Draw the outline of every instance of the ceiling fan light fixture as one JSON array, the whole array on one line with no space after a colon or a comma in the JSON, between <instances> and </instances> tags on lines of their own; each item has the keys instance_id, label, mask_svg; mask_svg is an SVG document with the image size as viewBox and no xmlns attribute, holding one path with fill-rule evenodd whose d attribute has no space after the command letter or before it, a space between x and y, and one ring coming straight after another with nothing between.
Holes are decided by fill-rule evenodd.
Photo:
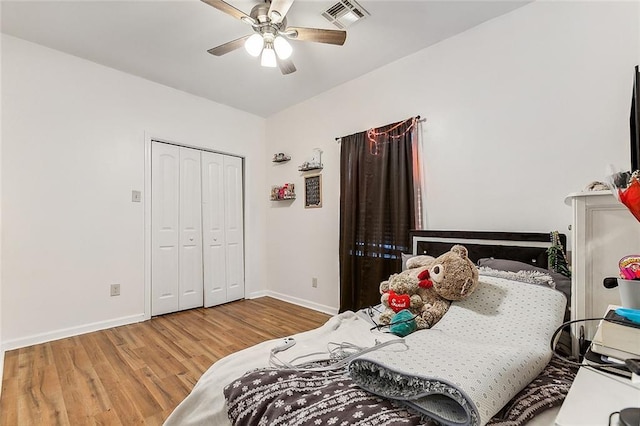
<instances>
[{"instance_id":1,"label":"ceiling fan light fixture","mask_svg":"<svg viewBox=\"0 0 640 426\"><path fill-rule=\"evenodd\" d=\"M276 53L280 59L288 59L291 55L293 50L291 45L285 38L281 36L277 36L274 41L273 45Z\"/></svg>"},{"instance_id":2,"label":"ceiling fan light fixture","mask_svg":"<svg viewBox=\"0 0 640 426\"><path fill-rule=\"evenodd\" d=\"M263 49L261 59L261 65L264 67L276 67L277 65L276 56L275 52L271 46L267 46Z\"/></svg>"},{"instance_id":3,"label":"ceiling fan light fixture","mask_svg":"<svg viewBox=\"0 0 640 426\"><path fill-rule=\"evenodd\" d=\"M277 10L273 10L272 12L271 10L271 15L270 17L272 22L276 23L280 23L281 22L283 17L282 16Z\"/></svg>"},{"instance_id":4,"label":"ceiling fan light fixture","mask_svg":"<svg viewBox=\"0 0 640 426\"><path fill-rule=\"evenodd\" d=\"M256 57L260 56L260 53L263 51L264 43L263 37L259 34L255 33L246 40L244 45L245 49L251 56Z\"/></svg>"}]
</instances>

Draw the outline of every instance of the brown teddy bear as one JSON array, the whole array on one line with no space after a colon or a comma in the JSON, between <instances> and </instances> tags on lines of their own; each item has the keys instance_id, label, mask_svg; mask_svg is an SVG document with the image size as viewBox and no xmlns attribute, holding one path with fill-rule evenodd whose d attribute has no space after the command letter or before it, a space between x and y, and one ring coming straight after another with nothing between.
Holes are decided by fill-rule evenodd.
<instances>
[{"instance_id":1,"label":"brown teddy bear","mask_svg":"<svg viewBox=\"0 0 640 426\"><path fill-rule=\"evenodd\" d=\"M447 252L436 258L429 256L418 256L411 259L407 262L407 270L391 276L388 282L381 283L380 289L382 294L381 301L387 308L380 316L380 322L387 325L397 311L388 300L393 300L391 292L398 293L395 289L399 288L407 294L410 300L415 301L414 294L419 295L423 303L413 302L415 308L410 305L406 307L417 315L415 319L418 329L430 328L438 322L447 311L452 301L460 300L471 294L478 285L478 271L475 265L468 257L468 251L464 246L455 245ZM410 283L411 285L398 286L391 283ZM406 298L401 298L402 302L406 302Z\"/></svg>"}]
</instances>

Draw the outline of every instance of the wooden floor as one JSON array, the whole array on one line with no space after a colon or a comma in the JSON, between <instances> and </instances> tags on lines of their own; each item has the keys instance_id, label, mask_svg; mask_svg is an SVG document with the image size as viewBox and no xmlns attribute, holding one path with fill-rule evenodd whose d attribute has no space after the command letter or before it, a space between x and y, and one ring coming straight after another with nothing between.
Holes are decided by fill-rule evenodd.
<instances>
[{"instance_id":1,"label":"wooden floor","mask_svg":"<svg viewBox=\"0 0 640 426\"><path fill-rule=\"evenodd\" d=\"M286 336L318 327L328 319L327 315L270 298L239 301L208 309L197 309L156 317L149 321L115 328L10 351L5 354L4 374L0 404L0 425L132 425L136 424L159 425L186 396L204 371L217 360L229 354L263 341Z\"/></svg>"}]
</instances>

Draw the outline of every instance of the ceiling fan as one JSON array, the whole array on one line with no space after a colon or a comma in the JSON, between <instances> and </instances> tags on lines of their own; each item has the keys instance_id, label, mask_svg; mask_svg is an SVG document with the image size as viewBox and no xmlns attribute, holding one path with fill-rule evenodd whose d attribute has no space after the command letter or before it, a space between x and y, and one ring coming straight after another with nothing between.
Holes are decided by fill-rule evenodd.
<instances>
[{"instance_id":1,"label":"ceiling fan","mask_svg":"<svg viewBox=\"0 0 640 426\"><path fill-rule=\"evenodd\" d=\"M261 65L267 67L279 67L282 74L289 74L295 72L296 68L290 58L293 50L287 39L324 43L338 45L343 45L346 39L346 31L287 26L286 15L294 0L268 0L253 7L249 15L248 15L222 0L201 0L205 3L252 26L254 33L223 44L208 50L211 55L220 56L244 46L248 53L255 57L261 56Z\"/></svg>"}]
</instances>

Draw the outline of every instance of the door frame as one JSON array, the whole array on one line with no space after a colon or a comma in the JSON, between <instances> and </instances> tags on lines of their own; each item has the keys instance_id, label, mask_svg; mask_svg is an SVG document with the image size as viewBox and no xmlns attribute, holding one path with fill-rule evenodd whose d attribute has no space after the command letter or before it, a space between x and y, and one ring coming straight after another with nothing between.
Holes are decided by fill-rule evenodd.
<instances>
[{"instance_id":1,"label":"door frame","mask_svg":"<svg viewBox=\"0 0 640 426\"><path fill-rule=\"evenodd\" d=\"M242 162L242 168L243 188L246 183L245 179L246 177L245 170L246 160L245 156L233 153L218 151L196 145L192 145L176 142L170 139L159 137L145 131L144 136L144 183L142 199L144 210L143 226L144 252L144 320L148 320L152 318L151 309L151 300L152 296L151 289L152 263L151 264L152 245L151 208L152 204L151 183L151 173L152 157L151 152L152 142L157 142L219 154L232 156L241 158ZM246 233L245 211L246 201L246 191L243 191L243 230L243 257L246 261L246 243L245 239ZM245 270L245 291L246 289L246 262L242 262Z\"/></svg>"}]
</instances>

